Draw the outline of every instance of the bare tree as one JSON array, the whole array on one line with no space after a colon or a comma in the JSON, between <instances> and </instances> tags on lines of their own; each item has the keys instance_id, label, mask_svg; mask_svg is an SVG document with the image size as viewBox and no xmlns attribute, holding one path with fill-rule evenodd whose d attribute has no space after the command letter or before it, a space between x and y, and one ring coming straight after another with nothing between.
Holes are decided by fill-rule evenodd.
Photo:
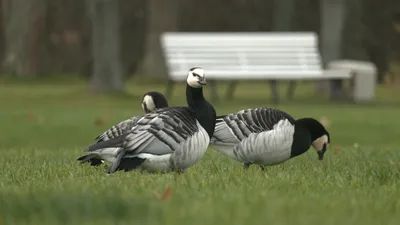
<instances>
[{"instance_id":1,"label":"bare tree","mask_svg":"<svg viewBox=\"0 0 400 225\"><path fill-rule=\"evenodd\" d=\"M3 24L5 31L5 51L3 64L3 68L6 73L18 76L33 76L37 75L37 64L39 43L41 32L43 29L43 24L45 0L32 0L28 1L22 0L3 0L2 3Z\"/></svg>"},{"instance_id":2,"label":"bare tree","mask_svg":"<svg viewBox=\"0 0 400 225\"><path fill-rule=\"evenodd\" d=\"M121 58L123 67L123 71L125 79L127 79L137 74L145 54L147 40L146 33L147 35L148 14L150 14L148 8L149 0L119 0L120 5L121 25Z\"/></svg>"},{"instance_id":3,"label":"bare tree","mask_svg":"<svg viewBox=\"0 0 400 225\"><path fill-rule=\"evenodd\" d=\"M294 9L295 0L275 0L274 3L274 17L273 30L276 31L283 31L287 32L291 30L291 21ZM270 82L273 93L274 102L277 103L278 101L277 80L271 80ZM290 99L293 95L295 86L295 82L290 80L289 85L288 92L288 96Z\"/></svg>"},{"instance_id":4,"label":"bare tree","mask_svg":"<svg viewBox=\"0 0 400 225\"><path fill-rule=\"evenodd\" d=\"M92 44L93 72L90 84L90 90L93 92L119 92L123 90L123 76L120 55L120 32L119 5L117 0L89 0L90 4L92 23Z\"/></svg>"},{"instance_id":5,"label":"bare tree","mask_svg":"<svg viewBox=\"0 0 400 225\"><path fill-rule=\"evenodd\" d=\"M321 14L322 18L321 23L321 38L322 42L321 47L322 51L322 59L325 67L329 61L338 59L341 55L342 31L344 26L344 22L346 3L344 0L321 0ZM342 88L342 80L334 79L330 81L331 85L331 98L339 98L343 95Z\"/></svg>"},{"instance_id":6,"label":"bare tree","mask_svg":"<svg viewBox=\"0 0 400 225\"><path fill-rule=\"evenodd\" d=\"M147 76L151 76L166 77L166 69L163 56L159 38L163 32L176 30L177 22L177 12L180 0L149 0L149 21L147 24L147 37L146 52L144 60L142 66L142 70L141 72Z\"/></svg>"}]
</instances>

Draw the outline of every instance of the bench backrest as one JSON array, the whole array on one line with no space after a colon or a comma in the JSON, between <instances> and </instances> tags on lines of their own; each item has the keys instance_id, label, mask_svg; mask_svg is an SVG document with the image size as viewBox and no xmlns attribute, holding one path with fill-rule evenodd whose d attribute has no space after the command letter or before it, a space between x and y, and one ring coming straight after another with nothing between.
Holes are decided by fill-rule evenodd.
<instances>
[{"instance_id":1,"label":"bench backrest","mask_svg":"<svg viewBox=\"0 0 400 225\"><path fill-rule=\"evenodd\" d=\"M227 32L166 32L160 37L169 73L169 78L175 80L181 80L185 79L188 69L195 66L199 66L205 69L208 78L223 79L237 79L270 78L274 76L282 78L297 76L313 76L320 75L322 71L318 46L318 39L315 33L307 32L254 32L250 33L242 32L235 33Z\"/></svg>"}]
</instances>

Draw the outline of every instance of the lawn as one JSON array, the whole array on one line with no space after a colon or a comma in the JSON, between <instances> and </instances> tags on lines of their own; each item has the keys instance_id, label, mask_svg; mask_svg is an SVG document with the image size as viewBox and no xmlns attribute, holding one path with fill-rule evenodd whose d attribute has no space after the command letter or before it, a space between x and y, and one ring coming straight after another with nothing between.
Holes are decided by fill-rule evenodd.
<instances>
[{"instance_id":1,"label":"lawn","mask_svg":"<svg viewBox=\"0 0 400 225\"><path fill-rule=\"evenodd\" d=\"M393 97L400 94L398 88L378 87L378 99L369 104L358 105L346 103L328 103L325 96L317 96L309 84L300 85L293 101L285 100L278 106L298 118L307 116L329 120L332 144L323 161L318 161L314 150L280 165L270 167L263 173L255 166L244 172L240 163L230 160L210 149L202 160L180 177L176 177L172 174L150 174L137 171L105 175L103 167L95 168L78 164L76 160L97 135L113 124L132 115L141 114L139 99L145 91L153 90L164 91L164 85L140 81L128 83L128 94L116 96L92 96L86 93L85 85L80 82L53 83L49 82L7 82L0 84L0 224L141 224L162 225L215 224L225 225L246 224L294 224L298 225L323 224L361 224L366 225L387 224L398 224L400 220L400 128L400 100ZM267 84L241 84L234 100L223 100L215 105L218 114L228 113L249 107L271 106ZM184 87L179 85L170 99L171 105L184 105ZM157 196L165 194L165 198Z\"/></svg>"}]
</instances>

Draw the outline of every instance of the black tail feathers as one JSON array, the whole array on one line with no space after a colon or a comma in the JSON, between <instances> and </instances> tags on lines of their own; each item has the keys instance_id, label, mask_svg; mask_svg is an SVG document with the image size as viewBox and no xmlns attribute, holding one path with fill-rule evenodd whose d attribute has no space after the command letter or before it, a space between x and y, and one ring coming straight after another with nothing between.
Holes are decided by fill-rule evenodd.
<instances>
[{"instance_id":1,"label":"black tail feathers","mask_svg":"<svg viewBox=\"0 0 400 225\"><path fill-rule=\"evenodd\" d=\"M97 155L91 154L87 155L85 155L78 158L77 160L80 161L81 164L88 163L90 163L91 166L98 166L102 164L103 163L102 160L95 158Z\"/></svg>"},{"instance_id":2,"label":"black tail feathers","mask_svg":"<svg viewBox=\"0 0 400 225\"><path fill-rule=\"evenodd\" d=\"M114 147L122 147L124 142L125 137L130 133L125 133L127 134L123 134L115 138L104 141L97 142L88 146L88 148L83 151L85 152L90 152L94 151L98 149Z\"/></svg>"}]
</instances>

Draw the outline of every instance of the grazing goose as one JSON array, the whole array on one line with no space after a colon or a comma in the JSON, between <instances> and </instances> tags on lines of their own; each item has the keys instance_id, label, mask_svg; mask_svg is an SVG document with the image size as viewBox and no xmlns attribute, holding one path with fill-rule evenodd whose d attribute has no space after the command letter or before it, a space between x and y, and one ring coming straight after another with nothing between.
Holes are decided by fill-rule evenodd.
<instances>
[{"instance_id":1,"label":"grazing goose","mask_svg":"<svg viewBox=\"0 0 400 225\"><path fill-rule=\"evenodd\" d=\"M330 137L328 132L321 123L312 118L304 118L296 120L288 114L277 109L267 108L251 108L227 115L221 116L217 118L215 131L210 141L210 147L223 154L237 161L244 163L246 169L252 164L258 164L263 171L265 166L279 164L284 162L289 159L300 155L306 152L311 145L316 149L320 160L322 160L325 152L330 142Z\"/></svg>"},{"instance_id":2,"label":"grazing goose","mask_svg":"<svg viewBox=\"0 0 400 225\"><path fill-rule=\"evenodd\" d=\"M145 115L137 121L136 125L132 127L129 132L112 139L94 144L88 147L85 152L98 155L102 158L104 148L118 147L118 151L111 165L106 172L113 173L119 170L129 171L139 167L150 172L167 172L171 171L182 172L200 160L206 151L215 128L216 117L216 113L212 105L203 97L203 87L206 83L204 70L198 67L190 69L187 76L186 95L188 107L171 107L159 109Z\"/></svg>"},{"instance_id":3,"label":"grazing goose","mask_svg":"<svg viewBox=\"0 0 400 225\"><path fill-rule=\"evenodd\" d=\"M134 116L115 125L95 138L96 143L108 140L119 136L123 134L128 132L136 123L142 116ZM144 94L142 98L141 105L144 113L148 113L152 112L158 108L168 107L168 103L166 97L162 93L151 91ZM108 148L107 151L104 148L102 158L97 154L93 154L85 155L77 159L79 161L82 163L90 163L91 166L98 166L103 163L103 160L110 161L109 158L114 158L117 148Z\"/></svg>"}]
</instances>

